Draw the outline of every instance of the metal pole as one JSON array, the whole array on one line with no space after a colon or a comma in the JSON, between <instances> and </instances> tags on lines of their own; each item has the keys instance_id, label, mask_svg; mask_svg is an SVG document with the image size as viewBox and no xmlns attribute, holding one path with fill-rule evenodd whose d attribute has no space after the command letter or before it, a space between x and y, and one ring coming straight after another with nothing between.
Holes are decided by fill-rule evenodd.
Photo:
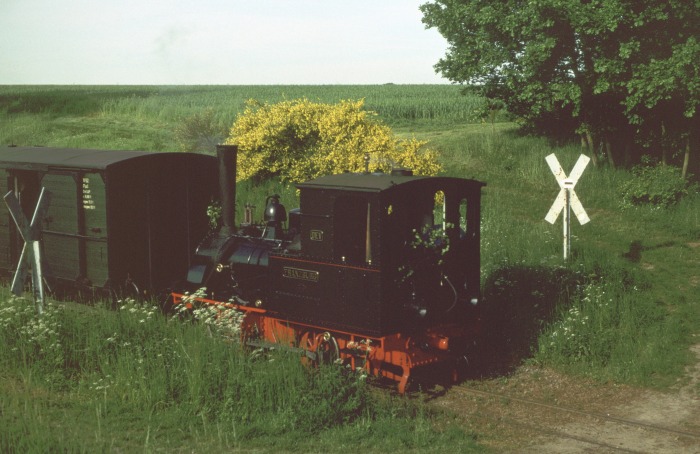
<instances>
[{"instance_id":1,"label":"metal pole","mask_svg":"<svg viewBox=\"0 0 700 454\"><path fill-rule=\"evenodd\" d=\"M564 260L567 260L570 254L571 242L571 224L570 220L571 206L571 189L567 186L565 189L565 196L566 200L564 208L563 225L563 256Z\"/></svg>"},{"instance_id":2,"label":"metal pole","mask_svg":"<svg viewBox=\"0 0 700 454\"><path fill-rule=\"evenodd\" d=\"M33 269L32 276L32 284L35 302L35 305L38 315L42 316L43 311L45 296L43 284L43 279L41 255L40 244L38 240L31 241L31 246L33 250L33 257L34 261L31 265Z\"/></svg>"}]
</instances>

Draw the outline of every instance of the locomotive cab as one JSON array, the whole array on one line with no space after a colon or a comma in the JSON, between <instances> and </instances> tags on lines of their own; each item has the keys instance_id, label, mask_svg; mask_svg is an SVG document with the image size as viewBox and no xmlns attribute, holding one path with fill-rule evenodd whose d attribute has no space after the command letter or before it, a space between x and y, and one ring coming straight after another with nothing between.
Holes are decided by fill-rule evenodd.
<instances>
[{"instance_id":1,"label":"locomotive cab","mask_svg":"<svg viewBox=\"0 0 700 454\"><path fill-rule=\"evenodd\" d=\"M396 287L394 305L403 310L405 320L419 326L438 322L469 311L477 305L479 297L479 244L478 191L475 186L452 180L439 181L431 178L420 188L400 191L386 199L381 211L385 228L385 260L388 269L394 273L389 279Z\"/></svg>"},{"instance_id":2,"label":"locomotive cab","mask_svg":"<svg viewBox=\"0 0 700 454\"><path fill-rule=\"evenodd\" d=\"M414 176L405 171L391 174L378 173L344 174L321 177L299 185L301 206L300 221L301 246L299 251L274 252L270 257L272 288L267 308L295 321L312 323L369 335L382 335L411 327L417 329L449 319L467 311L477 302L479 295L479 219L481 182L456 178Z\"/></svg>"}]
</instances>

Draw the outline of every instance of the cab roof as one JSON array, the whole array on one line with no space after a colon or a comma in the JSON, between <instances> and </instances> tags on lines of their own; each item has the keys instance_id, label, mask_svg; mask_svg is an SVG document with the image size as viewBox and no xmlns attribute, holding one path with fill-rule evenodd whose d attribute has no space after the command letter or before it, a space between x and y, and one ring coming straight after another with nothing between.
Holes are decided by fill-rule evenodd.
<instances>
[{"instance_id":1,"label":"cab roof","mask_svg":"<svg viewBox=\"0 0 700 454\"><path fill-rule=\"evenodd\" d=\"M319 177L315 179L295 185L300 189L328 189L352 191L367 192L383 192L399 186L409 186L426 184L445 185L459 185L469 187L476 189L480 188L486 184L476 180L451 177L434 177L406 175L405 173L395 174L389 174L381 172L369 173L346 173Z\"/></svg>"}]
</instances>

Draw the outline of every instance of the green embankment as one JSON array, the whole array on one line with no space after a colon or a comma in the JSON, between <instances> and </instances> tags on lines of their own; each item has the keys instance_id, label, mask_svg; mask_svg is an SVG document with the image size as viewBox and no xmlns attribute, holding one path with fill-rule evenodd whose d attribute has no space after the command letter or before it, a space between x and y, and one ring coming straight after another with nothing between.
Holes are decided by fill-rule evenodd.
<instances>
[{"instance_id":1,"label":"green embankment","mask_svg":"<svg viewBox=\"0 0 700 454\"><path fill-rule=\"evenodd\" d=\"M305 97L329 102L360 98L401 136L415 135L440 151L445 174L485 180L482 219L482 280L488 356L478 364L487 372L506 374L525 360L602 380L656 387L670 387L692 359L687 349L700 331L698 288L700 282L700 198L695 192L669 208L642 207L622 209L621 185L633 177L630 171L589 166L575 188L592 221L582 227L574 220L571 261L562 261L561 219L553 226L543 220L559 189L543 157L554 152L568 173L581 152L577 145L554 146L544 139L518 136L514 123L479 123L480 99L461 95L457 86L385 86L165 87L0 87L0 144L155 150L178 150L174 130L188 117L211 108L224 132L250 97L265 101ZM204 326L170 321L146 307L131 305L116 311L62 303L40 323L33 319L28 303L12 301L5 295L0 310L0 450L17 452L78 451L225 451L234 449L339 451L360 450L369 452L438 450L452 453L479 449L472 435L453 425L449 418L402 399L389 399L366 387L361 377L332 370L310 372L284 356L250 358L216 337ZM287 206L295 204L294 189L271 185L260 189L241 182L238 203L262 201L269 191L284 191Z\"/></svg>"}]
</instances>

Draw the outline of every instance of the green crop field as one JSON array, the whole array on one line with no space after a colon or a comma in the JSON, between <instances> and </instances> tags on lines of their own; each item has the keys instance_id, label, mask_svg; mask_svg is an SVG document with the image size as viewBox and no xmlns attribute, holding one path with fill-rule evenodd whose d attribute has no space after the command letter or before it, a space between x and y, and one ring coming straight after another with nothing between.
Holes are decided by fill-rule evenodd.
<instances>
[{"instance_id":1,"label":"green crop field","mask_svg":"<svg viewBox=\"0 0 700 454\"><path fill-rule=\"evenodd\" d=\"M571 259L562 260L562 225L543 221L560 188L543 158L554 152L568 174L582 151L577 143L555 145L545 139L521 135L503 112L483 120L483 102L476 95L461 95L459 86L368 86L134 87L0 86L0 144L173 151L182 149L175 132L188 118L210 110L223 137L249 98L267 102L304 97L325 102L359 98L401 137L416 136L438 151L445 174L485 180L482 219L482 288L488 350L479 365L490 374L505 377L524 364L605 382L664 389L675 383L694 359L688 350L700 334L700 198L695 187L671 206L626 203L624 188L645 181L627 169L588 166L575 189L592 221L581 227L574 219ZM171 451L288 450L394 452L479 452L479 435L453 424L452 415L433 411L414 399L396 398L365 384L364 378L330 369L310 372L285 356L250 358L211 334L203 324L180 323L133 302L117 310L58 302L42 325L32 316L30 304L3 296L0 308L0 450L20 452ZM295 189L271 182L261 186L240 182L239 203L262 201L267 193L280 191L288 208L296 203Z\"/></svg>"},{"instance_id":2,"label":"green crop field","mask_svg":"<svg viewBox=\"0 0 700 454\"><path fill-rule=\"evenodd\" d=\"M178 146L174 136L166 132L175 128L184 118L207 109L213 110L216 121L223 130L227 130L244 107L247 100L252 99L272 103L287 99L307 98L313 101L332 102L349 99L355 100L364 99L366 108L377 113L381 119L391 124L419 121L471 123L480 117L483 104L477 96L460 96L460 87L445 85L416 85L330 86L116 86L93 87L71 86L0 86L0 113L3 119L0 129L0 143L13 144L77 147L98 147L112 149L177 150Z\"/></svg>"}]
</instances>

